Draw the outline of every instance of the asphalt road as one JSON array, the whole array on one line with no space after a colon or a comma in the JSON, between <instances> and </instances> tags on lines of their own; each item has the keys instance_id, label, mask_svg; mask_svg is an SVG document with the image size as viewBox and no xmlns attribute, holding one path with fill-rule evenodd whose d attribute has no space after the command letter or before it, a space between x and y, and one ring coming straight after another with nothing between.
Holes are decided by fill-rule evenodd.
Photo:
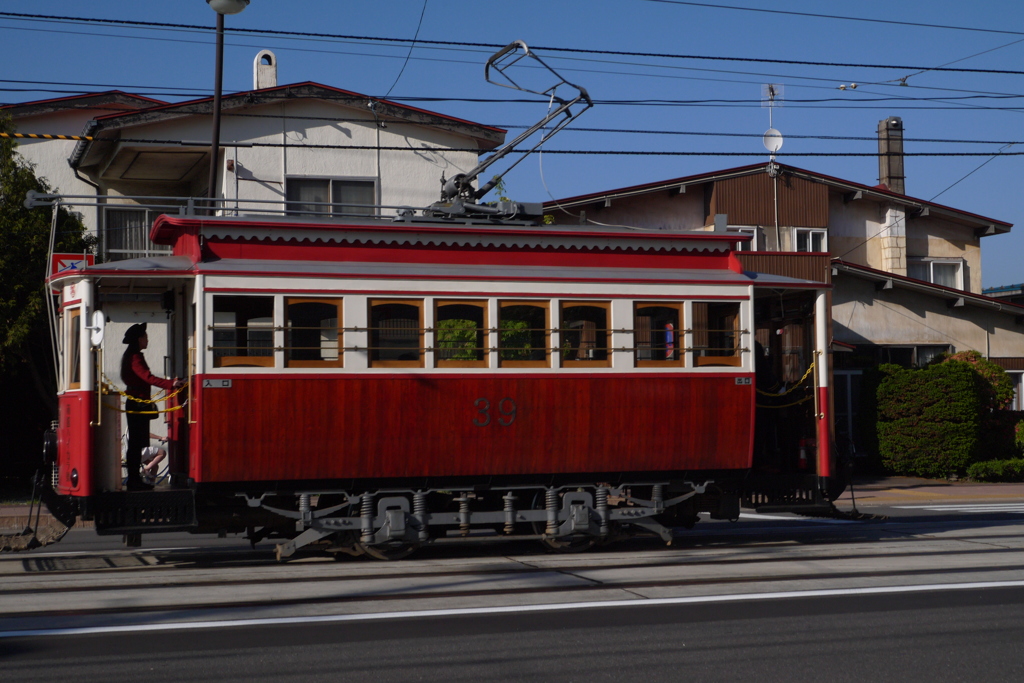
<instances>
[{"instance_id":1,"label":"asphalt road","mask_svg":"<svg viewBox=\"0 0 1024 683\"><path fill-rule=\"evenodd\" d=\"M131 634L105 634L70 637L3 639L0 648L5 681L50 681L63 678L78 681L140 680L297 681L616 681L637 679L649 682L686 680L787 682L798 681L1020 681L1024 676L1024 658L1021 654L1023 588L871 596L845 596L671 606L606 608L551 614L476 615L347 623L282 625Z\"/></svg>"},{"instance_id":2,"label":"asphalt road","mask_svg":"<svg viewBox=\"0 0 1024 683\"><path fill-rule=\"evenodd\" d=\"M736 523L704 521L679 535L671 546L641 537L577 555L552 555L532 543L430 546L402 563L384 563L346 557L340 563L310 554L277 564L269 542L253 549L240 537L148 536L140 549L123 549L117 537L98 537L90 530L72 530L62 542L24 554L0 556L0 657L4 681L72 680L375 680L645 680L863 681L1024 680L1024 488L968 487L911 481L857 491L858 520L745 514ZM843 499L838 507L852 511L853 500Z\"/></svg>"}]
</instances>

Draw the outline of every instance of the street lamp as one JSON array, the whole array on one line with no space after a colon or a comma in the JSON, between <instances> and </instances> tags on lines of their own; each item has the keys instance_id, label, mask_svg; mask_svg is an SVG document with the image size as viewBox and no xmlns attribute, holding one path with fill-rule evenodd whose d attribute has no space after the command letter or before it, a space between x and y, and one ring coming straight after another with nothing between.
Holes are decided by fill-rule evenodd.
<instances>
[{"instance_id":1,"label":"street lamp","mask_svg":"<svg viewBox=\"0 0 1024 683\"><path fill-rule=\"evenodd\" d=\"M216 56L212 138L208 195L211 200L216 200L216 183L218 166L219 152L223 58L224 15L241 13L248 5L250 0L207 0L208 5L217 13L216 34Z\"/></svg>"}]
</instances>

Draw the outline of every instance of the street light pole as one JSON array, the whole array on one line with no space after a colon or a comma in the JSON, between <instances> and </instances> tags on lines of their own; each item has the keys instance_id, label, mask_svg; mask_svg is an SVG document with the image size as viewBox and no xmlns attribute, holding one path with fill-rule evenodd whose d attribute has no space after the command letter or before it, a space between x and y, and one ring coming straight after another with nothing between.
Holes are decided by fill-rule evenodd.
<instances>
[{"instance_id":1,"label":"street light pole","mask_svg":"<svg viewBox=\"0 0 1024 683\"><path fill-rule=\"evenodd\" d=\"M219 163L222 78L223 67L224 19L224 14L236 14L245 9L250 0L207 0L207 2L217 14L216 31L216 54L214 96L213 105L213 124L211 136L211 152L208 197L212 200L216 200L217 194L216 184L218 175ZM215 203L211 201L211 208Z\"/></svg>"},{"instance_id":2,"label":"street light pole","mask_svg":"<svg viewBox=\"0 0 1024 683\"><path fill-rule=\"evenodd\" d=\"M218 176L220 137L221 101L222 84L224 15L218 12L216 22L216 52L212 134L209 183L208 195L211 200L215 200L217 196L216 182ZM216 206L211 201L211 207Z\"/></svg>"}]
</instances>

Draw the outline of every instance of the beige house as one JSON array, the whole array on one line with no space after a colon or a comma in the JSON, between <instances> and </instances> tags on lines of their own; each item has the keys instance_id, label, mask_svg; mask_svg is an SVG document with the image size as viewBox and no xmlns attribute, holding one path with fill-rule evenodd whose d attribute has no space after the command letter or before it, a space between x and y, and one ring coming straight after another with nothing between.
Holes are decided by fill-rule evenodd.
<instances>
[{"instance_id":1,"label":"beige house","mask_svg":"<svg viewBox=\"0 0 1024 683\"><path fill-rule=\"evenodd\" d=\"M402 207L424 208L439 198L441 179L475 168L480 154L498 147L504 140L504 130L311 82L277 86L274 54L262 50L254 62L254 90L223 96L217 178L213 178L214 193L225 211L391 216ZM148 240L149 227L157 214L178 211L191 198L209 197L212 117L212 97L171 104L115 92L6 106L19 133L78 135L82 140L20 140L19 150L60 195L101 195L104 206L80 209L90 230L99 237L100 260L115 260L164 252Z\"/></svg>"},{"instance_id":2,"label":"beige house","mask_svg":"<svg viewBox=\"0 0 1024 683\"><path fill-rule=\"evenodd\" d=\"M559 222L602 225L623 225L645 229L733 232L750 235L739 260L750 270L813 279L813 274L794 271L799 262L776 257L781 252L814 252L831 258L832 357L837 436L852 435L861 372L884 361L919 367L943 352L977 350L1009 371L1017 388L1015 409L1022 409L1022 378L1024 374L1024 306L981 294L981 245L985 236L1009 232L1011 224L902 194L890 187L902 188L902 165L883 155L880 167L881 184L870 186L783 164L758 164L545 202L545 213ZM880 149L902 125L897 117L879 123Z\"/></svg>"}]
</instances>

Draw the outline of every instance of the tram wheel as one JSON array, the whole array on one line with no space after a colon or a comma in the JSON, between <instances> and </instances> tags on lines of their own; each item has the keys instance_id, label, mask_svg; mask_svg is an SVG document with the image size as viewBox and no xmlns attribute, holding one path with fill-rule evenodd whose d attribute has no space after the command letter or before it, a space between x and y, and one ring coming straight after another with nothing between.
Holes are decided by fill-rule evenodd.
<instances>
[{"instance_id":1,"label":"tram wheel","mask_svg":"<svg viewBox=\"0 0 1024 683\"><path fill-rule=\"evenodd\" d=\"M561 537L545 537L539 541L548 551L566 554L584 552L592 548L600 542L600 537L578 534ZM545 504L543 492L538 492L534 497L532 504L533 509L545 509ZM534 534L543 534L546 527L545 523L533 522L532 527Z\"/></svg>"},{"instance_id":2,"label":"tram wheel","mask_svg":"<svg viewBox=\"0 0 1024 683\"><path fill-rule=\"evenodd\" d=\"M419 544L401 541L392 541L381 544L371 545L360 542L356 544L356 547L368 556L378 560L387 561L395 561L403 559L409 556L419 548Z\"/></svg>"},{"instance_id":3,"label":"tram wheel","mask_svg":"<svg viewBox=\"0 0 1024 683\"><path fill-rule=\"evenodd\" d=\"M567 537L545 538L540 541L549 551L560 553L575 553L584 552L592 548L598 544L600 540L598 537L587 535L573 535Z\"/></svg>"}]
</instances>

